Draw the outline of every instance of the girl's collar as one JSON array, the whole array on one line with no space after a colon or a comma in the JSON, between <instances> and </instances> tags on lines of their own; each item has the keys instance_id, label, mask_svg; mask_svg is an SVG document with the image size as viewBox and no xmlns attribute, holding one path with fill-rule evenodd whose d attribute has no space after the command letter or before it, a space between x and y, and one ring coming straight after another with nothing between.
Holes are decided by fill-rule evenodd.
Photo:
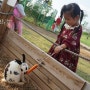
<instances>
[{"instance_id":1,"label":"girl's collar","mask_svg":"<svg viewBox=\"0 0 90 90\"><path fill-rule=\"evenodd\" d=\"M67 23L64 25L67 30L73 30L78 27L80 26L78 25L73 27L69 26Z\"/></svg>"}]
</instances>

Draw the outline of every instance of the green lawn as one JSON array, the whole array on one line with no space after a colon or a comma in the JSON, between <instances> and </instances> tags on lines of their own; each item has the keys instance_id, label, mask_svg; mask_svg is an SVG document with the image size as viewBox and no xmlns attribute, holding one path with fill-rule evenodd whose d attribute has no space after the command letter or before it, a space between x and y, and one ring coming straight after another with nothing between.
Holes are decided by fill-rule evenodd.
<instances>
[{"instance_id":1,"label":"green lawn","mask_svg":"<svg viewBox=\"0 0 90 90\"><path fill-rule=\"evenodd\" d=\"M27 30L24 26L23 33L23 37L25 38L34 44L38 47L42 49L43 51L47 52L51 46L52 44L48 41L36 33L28 29ZM86 80L90 82L90 62L84 61L86 60L79 59L78 67L77 72L77 74L84 78ZM48 37L50 40L55 41L53 38L49 37ZM85 37L83 38L82 36L82 42ZM85 40L85 42L86 42L86 41Z\"/></svg>"},{"instance_id":2,"label":"green lawn","mask_svg":"<svg viewBox=\"0 0 90 90\"><path fill-rule=\"evenodd\" d=\"M90 46L90 34L88 40L87 38L88 34L85 32L83 33L82 34L81 39L81 43L86 44L88 46ZM31 23L35 24L34 18L30 17L25 17L24 20ZM46 27L46 25L44 25L40 22L37 22L37 25L40 23L41 26L39 26L45 29ZM56 34L58 33L57 31Z\"/></svg>"},{"instance_id":3,"label":"green lawn","mask_svg":"<svg viewBox=\"0 0 90 90\"><path fill-rule=\"evenodd\" d=\"M45 51L46 52L47 52L49 48L50 48L52 44L44 38L33 31L32 31L28 29L25 29L24 27L23 33L23 37L24 37L28 40L34 44L38 47ZM54 41L54 39L50 37L47 37L51 40Z\"/></svg>"},{"instance_id":4,"label":"green lawn","mask_svg":"<svg viewBox=\"0 0 90 90\"><path fill-rule=\"evenodd\" d=\"M77 72L77 74L86 80L90 82L90 62L80 59L79 60Z\"/></svg>"},{"instance_id":5,"label":"green lawn","mask_svg":"<svg viewBox=\"0 0 90 90\"><path fill-rule=\"evenodd\" d=\"M81 41L81 42L88 46L90 46L90 34L88 40L87 37L88 34L84 32L83 34L82 32Z\"/></svg>"}]
</instances>

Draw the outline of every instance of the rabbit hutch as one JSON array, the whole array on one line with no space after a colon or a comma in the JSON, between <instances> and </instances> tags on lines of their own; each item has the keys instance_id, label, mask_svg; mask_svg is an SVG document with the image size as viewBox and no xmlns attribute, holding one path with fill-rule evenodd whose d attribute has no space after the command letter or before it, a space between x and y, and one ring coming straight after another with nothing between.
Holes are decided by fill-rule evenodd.
<instances>
[{"instance_id":1,"label":"rabbit hutch","mask_svg":"<svg viewBox=\"0 0 90 90\"><path fill-rule=\"evenodd\" d=\"M42 50L21 36L20 36L13 31L8 29L6 23L1 23L0 25L0 90L90 90L90 85L87 81L83 79L79 76L74 73L66 68L66 67L59 63ZM20 55L25 54L26 56L26 61L31 68L34 64L39 64L38 68L36 69L28 75L24 76L28 79L27 83L24 83L26 84L21 86L9 84L7 83L3 83L1 80L3 77L3 72L5 67L7 63L16 58L20 59L21 61L22 56ZM15 4L16 0L4 0L2 4L2 7L0 11L0 19L3 20L8 20L10 16L9 14L12 13L13 9L13 7Z\"/></svg>"}]
</instances>

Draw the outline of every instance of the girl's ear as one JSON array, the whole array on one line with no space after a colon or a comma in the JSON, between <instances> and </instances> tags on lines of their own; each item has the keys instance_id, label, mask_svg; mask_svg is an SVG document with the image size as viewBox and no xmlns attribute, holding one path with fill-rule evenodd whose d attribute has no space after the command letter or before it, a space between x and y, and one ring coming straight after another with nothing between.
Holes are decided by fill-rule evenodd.
<instances>
[{"instance_id":1,"label":"girl's ear","mask_svg":"<svg viewBox=\"0 0 90 90\"><path fill-rule=\"evenodd\" d=\"M23 58L23 62L25 62L25 54L22 54Z\"/></svg>"},{"instance_id":2,"label":"girl's ear","mask_svg":"<svg viewBox=\"0 0 90 90\"><path fill-rule=\"evenodd\" d=\"M78 14L75 18L78 22L80 18L80 17Z\"/></svg>"},{"instance_id":3,"label":"girl's ear","mask_svg":"<svg viewBox=\"0 0 90 90\"><path fill-rule=\"evenodd\" d=\"M78 22L79 24L80 16L78 14L77 16L73 18L76 23Z\"/></svg>"}]
</instances>

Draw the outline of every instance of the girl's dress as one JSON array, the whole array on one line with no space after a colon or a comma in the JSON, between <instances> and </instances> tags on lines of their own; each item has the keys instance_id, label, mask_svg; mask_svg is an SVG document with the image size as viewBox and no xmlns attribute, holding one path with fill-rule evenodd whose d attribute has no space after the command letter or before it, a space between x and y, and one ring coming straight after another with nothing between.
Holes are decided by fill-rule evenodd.
<instances>
[{"instance_id":1,"label":"girl's dress","mask_svg":"<svg viewBox=\"0 0 90 90\"><path fill-rule=\"evenodd\" d=\"M57 38L57 39L55 43L60 44L58 45L65 44L67 47L67 49L78 54L80 53L80 39L82 32L82 27L80 25L75 27L71 27L66 24L65 24L62 29ZM54 54L52 57L54 58L68 68L74 72L76 72L77 65L78 61L78 56L72 55L74 54L69 53L64 50L60 51L58 54ZM48 54L52 55L54 51L54 49L56 46L57 45L53 44L48 53Z\"/></svg>"}]
</instances>

